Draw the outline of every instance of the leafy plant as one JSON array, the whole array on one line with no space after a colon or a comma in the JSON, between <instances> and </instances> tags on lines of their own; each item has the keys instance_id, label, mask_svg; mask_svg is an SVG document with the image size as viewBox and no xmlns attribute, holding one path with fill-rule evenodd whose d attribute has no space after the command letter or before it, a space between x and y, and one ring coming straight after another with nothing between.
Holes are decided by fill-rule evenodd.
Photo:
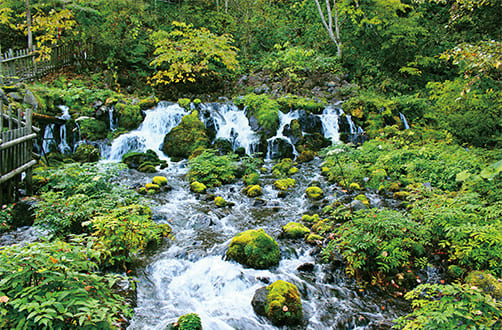
<instances>
[{"instance_id":1,"label":"leafy plant","mask_svg":"<svg viewBox=\"0 0 502 330\"><path fill-rule=\"evenodd\" d=\"M208 150L195 158L189 160L189 171L186 178L191 182L195 182L196 181L204 184L210 187L220 186L225 183L231 183L235 179L237 168L235 155L227 155L217 156L213 150Z\"/></svg>"}]
</instances>

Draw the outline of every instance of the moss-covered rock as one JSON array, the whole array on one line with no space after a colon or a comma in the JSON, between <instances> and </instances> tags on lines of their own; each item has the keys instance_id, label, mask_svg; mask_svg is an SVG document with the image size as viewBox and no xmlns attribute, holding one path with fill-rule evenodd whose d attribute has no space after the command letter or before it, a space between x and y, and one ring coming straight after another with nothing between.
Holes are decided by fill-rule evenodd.
<instances>
[{"instance_id":1,"label":"moss-covered rock","mask_svg":"<svg viewBox=\"0 0 502 330\"><path fill-rule=\"evenodd\" d=\"M316 245L318 244L322 245L324 238L323 236L313 233L306 235L305 240L306 242L312 245Z\"/></svg>"},{"instance_id":2,"label":"moss-covered rock","mask_svg":"<svg viewBox=\"0 0 502 330\"><path fill-rule=\"evenodd\" d=\"M82 144L77 147L77 148L72 156L72 157L74 161L82 163L95 162L99 161L100 157L100 153L99 149L89 144Z\"/></svg>"},{"instance_id":3,"label":"moss-covered rock","mask_svg":"<svg viewBox=\"0 0 502 330\"><path fill-rule=\"evenodd\" d=\"M315 158L315 152L311 150L305 150L300 153L300 154L296 159L297 162L300 163L305 163L311 161Z\"/></svg>"},{"instance_id":4,"label":"moss-covered rock","mask_svg":"<svg viewBox=\"0 0 502 330\"><path fill-rule=\"evenodd\" d=\"M275 164L272 168L272 172L275 177L284 177L288 175L289 174L289 170L293 167L293 160L290 158L283 158L279 163Z\"/></svg>"},{"instance_id":5,"label":"moss-covered rock","mask_svg":"<svg viewBox=\"0 0 502 330\"><path fill-rule=\"evenodd\" d=\"M284 191L289 189L290 188L294 187L294 186L296 183L295 179L290 178L286 178L284 179L280 179L275 181L274 183L274 187L279 190Z\"/></svg>"},{"instance_id":6,"label":"moss-covered rock","mask_svg":"<svg viewBox=\"0 0 502 330\"><path fill-rule=\"evenodd\" d=\"M310 231L307 227L300 223L294 222L289 222L288 224L282 227L282 236L284 237L296 239L294 238L301 238L305 237L306 234L310 233Z\"/></svg>"},{"instance_id":7,"label":"moss-covered rock","mask_svg":"<svg viewBox=\"0 0 502 330\"><path fill-rule=\"evenodd\" d=\"M352 182L351 184L350 182L349 188L352 190L361 190L360 185L358 183L354 182Z\"/></svg>"},{"instance_id":8,"label":"moss-covered rock","mask_svg":"<svg viewBox=\"0 0 502 330\"><path fill-rule=\"evenodd\" d=\"M197 148L202 147L206 148L210 146L210 140L207 134L205 126L200 120L198 116L198 111L194 110L191 114L184 116L180 124L174 128L165 136L162 151L167 155L171 157L175 160L184 159L188 158Z\"/></svg>"},{"instance_id":9,"label":"moss-covered rock","mask_svg":"<svg viewBox=\"0 0 502 330\"><path fill-rule=\"evenodd\" d=\"M303 215L301 221L302 219L302 222L313 224L319 221L320 221L320 216L317 214L313 214L315 215Z\"/></svg>"},{"instance_id":10,"label":"moss-covered rock","mask_svg":"<svg viewBox=\"0 0 502 330\"><path fill-rule=\"evenodd\" d=\"M137 169L144 163L148 162L152 165L157 166L161 163L156 153L152 150L148 150L145 152L132 152L125 154L122 158L122 162L126 164L129 168L133 169Z\"/></svg>"},{"instance_id":11,"label":"moss-covered rock","mask_svg":"<svg viewBox=\"0 0 502 330\"><path fill-rule=\"evenodd\" d=\"M246 188L244 191L245 193L248 197L256 197L262 195L262 190L260 186L258 185L251 185L247 187Z\"/></svg>"},{"instance_id":12,"label":"moss-covered rock","mask_svg":"<svg viewBox=\"0 0 502 330\"><path fill-rule=\"evenodd\" d=\"M357 195L354 199L358 201L361 201L367 208L370 204L369 199L363 194L358 194L360 195Z\"/></svg>"},{"instance_id":13,"label":"moss-covered rock","mask_svg":"<svg viewBox=\"0 0 502 330\"><path fill-rule=\"evenodd\" d=\"M314 186L310 187L309 186L306 190L306 194L309 199L316 201L321 199L324 197L324 193L321 188Z\"/></svg>"},{"instance_id":14,"label":"moss-covered rock","mask_svg":"<svg viewBox=\"0 0 502 330\"><path fill-rule=\"evenodd\" d=\"M191 103L190 99L186 98L180 98L179 100L178 98L177 104L178 102L179 106L184 108L188 110L190 110L190 103Z\"/></svg>"},{"instance_id":15,"label":"moss-covered rock","mask_svg":"<svg viewBox=\"0 0 502 330\"><path fill-rule=\"evenodd\" d=\"M249 230L236 235L232 240L226 253L227 258L234 260L244 265L258 269L266 269L279 263L280 257L280 250L277 242L262 229L256 230Z\"/></svg>"},{"instance_id":16,"label":"moss-covered rock","mask_svg":"<svg viewBox=\"0 0 502 330\"><path fill-rule=\"evenodd\" d=\"M94 118L82 118L84 119L77 120L80 130L81 139L86 140L94 141L106 138L107 132L106 123L102 121L98 120Z\"/></svg>"},{"instance_id":17,"label":"moss-covered rock","mask_svg":"<svg viewBox=\"0 0 502 330\"><path fill-rule=\"evenodd\" d=\"M115 109L117 113L119 127L127 129L137 129L143 120L143 117L141 113L140 105L133 105L120 102L115 105Z\"/></svg>"},{"instance_id":18,"label":"moss-covered rock","mask_svg":"<svg viewBox=\"0 0 502 330\"><path fill-rule=\"evenodd\" d=\"M148 97L150 98L142 99L138 104L139 108L142 110L147 110L155 107L158 102L158 99L154 97Z\"/></svg>"},{"instance_id":19,"label":"moss-covered rock","mask_svg":"<svg viewBox=\"0 0 502 330\"><path fill-rule=\"evenodd\" d=\"M160 186L156 184L152 183L147 183L145 186L146 189L148 190L152 190L152 189L156 191L160 191Z\"/></svg>"},{"instance_id":20,"label":"moss-covered rock","mask_svg":"<svg viewBox=\"0 0 502 330\"><path fill-rule=\"evenodd\" d=\"M217 196L216 198L215 196L214 202L217 207L225 207L229 204L228 203L223 197Z\"/></svg>"},{"instance_id":21,"label":"moss-covered rock","mask_svg":"<svg viewBox=\"0 0 502 330\"><path fill-rule=\"evenodd\" d=\"M468 285L474 286L482 290L493 297L497 299L502 298L502 283L497 278L490 274L482 271L473 271L468 274L465 280Z\"/></svg>"},{"instance_id":22,"label":"moss-covered rock","mask_svg":"<svg viewBox=\"0 0 502 330\"><path fill-rule=\"evenodd\" d=\"M185 315L184 315L179 318L175 326L175 329L180 330L202 330L202 326L201 319L198 314L194 313L190 313Z\"/></svg>"},{"instance_id":23,"label":"moss-covered rock","mask_svg":"<svg viewBox=\"0 0 502 330\"><path fill-rule=\"evenodd\" d=\"M254 309L257 314L267 317L273 324L278 326L285 325L293 326L298 324L302 321L303 315L302 303L298 289L294 284L282 280L278 280L266 287L257 290L253 298L252 303Z\"/></svg>"},{"instance_id":24,"label":"moss-covered rock","mask_svg":"<svg viewBox=\"0 0 502 330\"><path fill-rule=\"evenodd\" d=\"M155 164L151 162L144 162L139 166L137 170L140 172L147 173L156 173L157 171L156 167L155 169Z\"/></svg>"},{"instance_id":25,"label":"moss-covered rock","mask_svg":"<svg viewBox=\"0 0 502 330\"><path fill-rule=\"evenodd\" d=\"M293 175L299 172L299 169L297 167L293 167L289 169L288 174L289 175Z\"/></svg>"},{"instance_id":26,"label":"moss-covered rock","mask_svg":"<svg viewBox=\"0 0 502 330\"><path fill-rule=\"evenodd\" d=\"M196 182L192 182L190 186L191 191L195 193L205 193L207 189L206 185L202 183L195 181Z\"/></svg>"},{"instance_id":27,"label":"moss-covered rock","mask_svg":"<svg viewBox=\"0 0 502 330\"><path fill-rule=\"evenodd\" d=\"M409 192L403 191L398 191L393 194L393 198L399 200L403 200L403 201L407 199L407 198L410 194Z\"/></svg>"},{"instance_id":28,"label":"moss-covered rock","mask_svg":"<svg viewBox=\"0 0 502 330\"><path fill-rule=\"evenodd\" d=\"M152 183L157 185L159 186L163 186L167 185L168 181L166 177L160 176L156 176L152 179Z\"/></svg>"}]
</instances>

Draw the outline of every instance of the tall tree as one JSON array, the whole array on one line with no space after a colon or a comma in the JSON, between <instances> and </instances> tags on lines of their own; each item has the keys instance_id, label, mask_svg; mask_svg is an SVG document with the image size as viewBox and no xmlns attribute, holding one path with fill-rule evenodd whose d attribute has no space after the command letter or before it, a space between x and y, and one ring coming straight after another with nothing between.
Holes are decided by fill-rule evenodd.
<instances>
[{"instance_id":1,"label":"tall tree","mask_svg":"<svg viewBox=\"0 0 502 330\"><path fill-rule=\"evenodd\" d=\"M337 57L340 58L342 57L342 42L340 36L338 9L337 0L333 0L333 7L331 4L330 0L326 0L326 14L324 14L323 10L320 4L319 0L315 0L317 8L319 12L320 17L324 27L328 33L331 40L336 44L337 48Z\"/></svg>"}]
</instances>

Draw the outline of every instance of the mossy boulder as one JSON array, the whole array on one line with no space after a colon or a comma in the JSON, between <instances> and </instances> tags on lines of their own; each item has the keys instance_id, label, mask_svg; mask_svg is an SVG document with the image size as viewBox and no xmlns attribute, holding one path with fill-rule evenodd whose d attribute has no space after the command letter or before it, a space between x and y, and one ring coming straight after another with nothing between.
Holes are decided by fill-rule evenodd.
<instances>
[{"instance_id":1,"label":"mossy boulder","mask_svg":"<svg viewBox=\"0 0 502 330\"><path fill-rule=\"evenodd\" d=\"M311 150L305 150L300 153L300 154L296 159L297 162L300 163L305 163L311 161L315 158L315 152Z\"/></svg>"},{"instance_id":2,"label":"mossy boulder","mask_svg":"<svg viewBox=\"0 0 502 330\"><path fill-rule=\"evenodd\" d=\"M202 183L195 181L196 182L192 182L190 186L191 191L195 193L205 193L207 189L206 185Z\"/></svg>"},{"instance_id":3,"label":"mossy boulder","mask_svg":"<svg viewBox=\"0 0 502 330\"><path fill-rule=\"evenodd\" d=\"M226 253L226 257L247 266L257 269L266 269L279 263L280 259L280 252L278 243L262 229L256 230L249 230L236 235L232 240Z\"/></svg>"},{"instance_id":4,"label":"mossy boulder","mask_svg":"<svg viewBox=\"0 0 502 330\"><path fill-rule=\"evenodd\" d=\"M294 187L294 186L296 183L295 179L290 178L286 178L284 179L280 179L275 181L274 183L274 187L279 190L284 191L289 189L290 188Z\"/></svg>"},{"instance_id":5,"label":"mossy boulder","mask_svg":"<svg viewBox=\"0 0 502 330\"><path fill-rule=\"evenodd\" d=\"M145 187L147 190L151 190L160 191L160 186L156 184L152 183L147 183L145 186Z\"/></svg>"},{"instance_id":6,"label":"mossy boulder","mask_svg":"<svg viewBox=\"0 0 502 330\"><path fill-rule=\"evenodd\" d=\"M184 116L180 124L174 128L165 136L162 151L174 160L187 159L197 148L202 147L206 148L210 146L210 140L207 134L205 126L200 120L198 116L198 111L194 110L191 114Z\"/></svg>"},{"instance_id":7,"label":"mossy boulder","mask_svg":"<svg viewBox=\"0 0 502 330\"><path fill-rule=\"evenodd\" d=\"M479 271L471 271L467 276L465 280L470 286L474 286L482 290L493 297L497 299L502 299L502 283L497 278L490 274L485 272Z\"/></svg>"},{"instance_id":8,"label":"mossy boulder","mask_svg":"<svg viewBox=\"0 0 502 330\"><path fill-rule=\"evenodd\" d=\"M283 158L279 163L275 164L272 168L272 174L276 177L286 177L289 173L290 170L293 166L293 160L290 158Z\"/></svg>"},{"instance_id":9,"label":"mossy boulder","mask_svg":"<svg viewBox=\"0 0 502 330\"><path fill-rule=\"evenodd\" d=\"M278 280L266 287L257 290L252 300L252 304L254 309L257 314L267 317L274 325L278 326L287 325L291 326L299 324L303 318L303 313L302 304L299 292L297 288L294 284L282 280Z\"/></svg>"},{"instance_id":10,"label":"mossy boulder","mask_svg":"<svg viewBox=\"0 0 502 330\"><path fill-rule=\"evenodd\" d=\"M304 216L303 214L301 221L307 223L312 223L312 224L316 223L320 221L320 216L318 214L310 215L305 214Z\"/></svg>"},{"instance_id":11,"label":"mossy boulder","mask_svg":"<svg viewBox=\"0 0 502 330\"><path fill-rule=\"evenodd\" d=\"M393 194L393 198L399 200L403 200L403 201L407 199L407 198L410 194L409 192L403 191L398 191Z\"/></svg>"},{"instance_id":12,"label":"mossy boulder","mask_svg":"<svg viewBox=\"0 0 502 330\"><path fill-rule=\"evenodd\" d=\"M216 198L215 196L214 202L217 207L225 207L229 204L228 203L223 197L217 196Z\"/></svg>"},{"instance_id":13,"label":"mossy boulder","mask_svg":"<svg viewBox=\"0 0 502 330\"><path fill-rule=\"evenodd\" d=\"M152 150L148 150L145 152L132 152L125 154L122 158L122 162L126 164L129 168L134 169L138 169L142 165L147 162L154 166L158 166L161 163L159 158L156 153Z\"/></svg>"},{"instance_id":14,"label":"mossy boulder","mask_svg":"<svg viewBox=\"0 0 502 330\"><path fill-rule=\"evenodd\" d=\"M158 102L158 99L154 97L148 97L150 98L142 99L138 104L139 108L142 110L147 110L155 107Z\"/></svg>"},{"instance_id":15,"label":"mossy boulder","mask_svg":"<svg viewBox=\"0 0 502 330\"><path fill-rule=\"evenodd\" d=\"M360 195L357 195L354 199L358 201L361 201L367 208L370 204L369 199L363 194L358 194Z\"/></svg>"},{"instance_id":16,"label":"mossy boulder","mask_svg":"<svg viewBox=\"0 0 502 330\"><path fill-rule=\"evenodd\" d=\"M318 244L322 245L324 238L323 236L313 233L306 235L305 240L306 242L312 245L316 245Z\"/></svg>"},{"instance_id":17,"label":"mossy boulder","mask_svg":"<svg viewBox=\"0 0 502 330\"><path fill-rule=\"evenodd\" d=\"M355 182L351 182L353 183L350 183L349 188L351 190L361 190L361 188L359 184Z\"/></svg>"},{"instance_id":18,"label":"mossy boulder","mask_svg":"<svg viewBox=\"0 0 502 330\"><path fill-rule=\"evenodd\" d=\"M260 174L256 172L251 172L253 173L246 174L243 178L244 183L247 185L254 185L258 184L260 176Z\"/></svg>"},{"instance_id":19,"label":"mossy boulder","mask_svg":"<svg viewBox=\"0 0 502 330\"><path fill-rule=\"evenodd\" d=\"M300 223L294 222L289 222L288 224L282 227L282 235L283 237L296 239L297 238L301 238L305 237L306 234L310 233L310 231L307 227Z\"/></svg>"},{"instance_id":20,"label":"mossy boulder","mask_svg":"<svg viewBox=\"0 0 502 330\"><path fill-rule=\"evenodd\" d=\"M160 176L156 176L152 179L152 183L157 185L159 186L163 186L167 185L168 181L166 177Z\"/></svg>"},{"instance_id":21,"label":"mossy boulder","mask_svg":"<svg viewBox=\"0 0 502 330\"><path fill-rule=\"evenodd\" d=\"M195 313L190 313L179 317L179 318L176 323L169 325L167 329L172 330L202 330L202 326L201 319L199 315Z\"/></svg>"},{"instance_id":22,"label":"mossy boulder","mask_svg":"<svg viewBox=\"0 0 502 330\"><path fill-rule=\"evenodd\" d=\"M133 105L120 102L115 105L115 109L117 114L119 127L124 128L129 130L138 128L142 121L143 121L143 117L141 113L140 105Z\"/></svg>"},{"instance_id":23,"label":"mossy boulder","mask_svg":"<svg viewBox=\"0 0 502 330\"><path fill-rule=\"evenodd\" d=\"M262 195L262 190L260 186L258 185L250 185L249 186L248 185L244 191L245 193L248 197L256 197Z\"/></svg>"},{"instance_id":24,"label":"mossy boulder","mask_svg":"<svg viewBox=\"0 0 502 330\"><path fill-rule=\"evenodd\" d=\"M288 173L289 175L293 175L299 172L299 169L297 167L293 167L289 169Z\"/></svg>"},{"instance_id":25,"label":"mossy boulder","mask_svg":"<svg viewBox=\"0 0 502 330\"><path fill-rule=\"evenodd\" d=\"M306 194L309 199L312 200L316 201L321 199L324 197L324 193L321 188L315 186L311 186L306 189Z\"/></svg>"},{"instance_id":26,"label":"mossy boulder","mask_svg":"<svg viewBox=\"0 0 502 330\"><path fill-rule=\"evenodd\" d=\"M147 173L156 173L157 171L157 170L154 163L150 162L144 162L139 166L137 170L140 172Z\"/></svg>"},{"instance_id":27,"label":"mossy boulder","mask_svg":"<svg viewBox=\"0 0 502 330\"><path fill-rule=\"evenodd\" d=\"M77 147L77 148L72 156L73 160L77 161L75 162L86 163L95 162L99 161L100 157L100 153L99 149L89 144L82 144Z\"/></svg>"},{"instance_id":28,"label":"mossy boulder","mask_svg":"<svg viewBox=\"0 0 502 330\"><path fill-rule=\"evenodd\" d=\"M102 121L98 120L94 118L84 118L76 121L80 128L80 134L82 140L87 140L94 141L106 138L107 134L107 130L106 123Z\"/></svg>"}]
</instances>

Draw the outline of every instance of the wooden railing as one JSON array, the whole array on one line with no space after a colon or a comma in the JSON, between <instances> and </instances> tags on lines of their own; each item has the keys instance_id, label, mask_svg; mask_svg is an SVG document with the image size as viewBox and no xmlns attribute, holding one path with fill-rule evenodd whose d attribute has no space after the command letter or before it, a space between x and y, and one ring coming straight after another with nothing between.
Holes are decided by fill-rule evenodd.
<instances>
[{"instance_id":1,"label":"wooden railing","mask_svg":"<svg viewBox=\"0 0 502 330\"><path fill-rule=\"evenodd\" d=\"M94 52L94 46L90 43L73 43L52 48L49 58L44 60L37 60L38 53L35 50L31 51L28 49L15 50L9 49L6 53L0 54L0 83L6 84L21 81L32 80L64 67L79 65L86 66L90 57Z\"/></svg>"},{"instance_id":2,"label":"wooden railing","mask_svg":"<svg viewBox=\"0 0 502 330\"><path fill-rule=\"evenodd\" d=\"M26 174L25 180L26 186L26 191L28 195L32 193L32 168L37 162L33 156L33 141L37 136L32 125L32 109L27 109L24 113L24 121L22 111L18 109L16 118L10 105L8 107L8 113L3 113L3 103L0 99L0 206L4 201L10 202L17 197L17 191L16 187L20 184L22 172ZM6 125L4 126L4 119Z\"/></svg>"}]
</instances>

